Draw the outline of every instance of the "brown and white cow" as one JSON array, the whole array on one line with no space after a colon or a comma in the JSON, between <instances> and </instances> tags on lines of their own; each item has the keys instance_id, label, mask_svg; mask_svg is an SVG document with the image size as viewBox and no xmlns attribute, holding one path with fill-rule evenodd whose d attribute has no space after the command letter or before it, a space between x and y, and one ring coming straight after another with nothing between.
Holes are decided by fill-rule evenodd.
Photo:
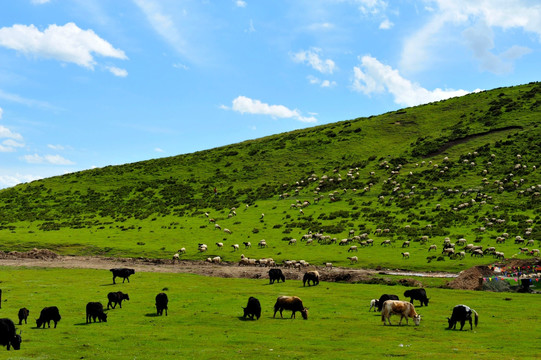
<instances>
[{"instance_id":1,"label":"brown and white cow","mask_svg":"<svg viewBox=\"0 0 541 360\"><path fill-rule=\"evenodd\" d=\"M391 326L390 317L393 313L401 316L399 324L400 325L403 318L405 318L408 325L408 318L413 318L415 325L419 325L421 319L420 315L416 313L414 306L410 303L406 301L392 300L388 300L383 303L382 310L382 314L381 318L386 326L386 319Z\"/></svg>"}]
</instances>

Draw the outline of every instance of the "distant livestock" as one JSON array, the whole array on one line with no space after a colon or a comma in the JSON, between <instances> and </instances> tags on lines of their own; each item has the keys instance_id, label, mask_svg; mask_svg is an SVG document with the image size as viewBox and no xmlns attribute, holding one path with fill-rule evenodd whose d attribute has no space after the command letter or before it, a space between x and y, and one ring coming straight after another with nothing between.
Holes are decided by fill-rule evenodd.
<instances>
[{"instance_id":1,"label":"distant livestock","mask_svg":"<svg viewBox=\"0 0 541 360\"><path fill-rule=\"evenodd\" d=\"M167 317L168 305L168 298L166 294L162 292L162 293L157 294L155 300L155 304L157 311L157 315L163 315L163 311L165 310L165 314Z\"/></svg>"},{"instance_id":2,"label":"distant livestock","mask_svg":"<svg viewBox=\"0 0 541 360\"><path fill-rule=\"evenodd\" d=\"M250 317L253 321L254 317L255 316L257 320L258 319L260 318L261 314L261 307L260 303L258 299L254 297L250 297L249 299L246 307L243 307L244 313L243 318Z\"/></svg>"},{"instance_id":3,"label":"distant livestock","mask_svg":"<svg viewBox=\"0 0 541 360\"><path fill-rule=\"evenodd\" d=\"M319 284L319 280L320 276L318 271L309 271L305 273L303 277L303 286L305 286L307 282L309 287L311 281L313 286L314 284L314 286Z\"/></svg>"},{"instance_id":4,"label":"distant livestock","mask_svg":"<svg viewBox=\"0 0 541 360\"><path fill-rule=\"evenodd\" d=\"M108 310L111 306L114 310L118 304L120 308L123 308L121 304L123 300L130 300L129 295L119 291L117 292L109 292L107 296L108 297L108 301L107 308Z\"/></svg>"},{"instance_id":5,"label":"distant livestock","mask_svg":"<svg viewBox=\"0 0 541 360\"><path fill-rule=\"evenodd\" d=\"M280 281L285 282L285 277L281 269L270 269L269 272L269 276L270 284L273 284L275 281L279 283Z\"/></svg>"},{"instance_id":6,"label":"distant livestock","mask_svg":"<svg viewBox=\"0 0 541 360\"><path fill-rule=\"evenodd\" d=\"M6 318L2 318L0 321L0 345L8 347L7 348L9 351L12 345L14 350L20 350L20 345L22 341L21 336L16 334L15 323L10 319Z\"/></svg>"},{"instance_id":7,"label":"distant livestock","mask_svg":"<svg viewBox=\"0 0 541 360\"><path fill-rule=\"evenodd\" d=\"M114 268L109 270L113 273L113 284L116 284L115 280L117 276L123 278L123 284L127 278L130 283L129 279L130 275L134 274L135 270L134 269L126 268Z\"/></svg>"},{"instance_id":8,"label":"distant livestock","mask_svg":"<svg viewBox=\"0 0 541 360\"><path fill-rule=\"evenodd\" d=\"M410 253L408 252L403 252L401 253L404 259L408 259L410 257Z\"/></svg>"},{"instance_id":9,"label":"distant livestock","mask_svg":"<svg viewBox=\"0 0 541 360\"><path fill-rule=\"evenodd\" d=\"M465 305L456 305L453 309L452 313L451 318L447 318L448 320L448 329L456 329L456 322L460 322L461 325L460 330L462 330L466 321L469 321L470 329L473 330L472 319L473 314L475 318L475 325L477 328L478 322L478 313L474 310Z\"/></svg>"},{"instance_id":10,"label":"distant livestock","mask_svg":"<svg viewBox=\"0 0 541 360\"><path fill-rule=\"evenodd\" d=\"M408 324L408 319L413 317L414 325L420 325L421 316L416 313L414 306L410 303L405 301L393 300L388 300L383 303L382 308L382 313L381 318L385 326L387 321L389 325L392 325L390 321L390 316L394 314L401 316L399 323L400 326L403 318L407 319L406 320L406 324Z\"/></svg>"},{"instance_id":11,"label":"distant livestock","mask_svg":"<svg viewBox=\"0 0 541 360\"><path fill-rule=\"evenodd\" d=\"M107 322L107 314L104 313L103 305L99 302L88 302L86 306L86 323L95 322L96 322L96 318L101 322Z\"/></svg>"},{"instance_id":12,"label":"distant livestock","mask_svg":"<svg viewBox=\"0 0 541 360\"><path fill-rule=\"evenodd\" d=\"M371 311L373 307L374 311L374 312L378 310L377 309L379 304L379 300L377 299L372 299L370 303L370 306L369 311Z\"/></svg>"},{"instance_id":13,"label":"distant livestock","mask_svg":"<svg viewBox=\"0 0 541 360\"><path fill-rule=\"evenodd\" d=\"M18 313L19 322L19 326L20 324L21 326L23 319L26 325L27 323L27 319L29 315L29 311L28 309L23 307L23 308L20 309Z\"/></svg>"},{"instance_id":14,"label":"distant livestock","mask_svg":"<svg viewBox=\"0 0 541 360\"><path fill-rule=\"evenodd\" d=\"M426 290L422 288L417 288L419 289L414 289L406 290L404 293L404 297L410 297L410 301L413 305L413 301L416 300L420 301L421 307L424 306L422 305L428 306L429 300L426 294Z\"/></svg>"},{"instance_id":15,"label":"distant livestock","mask_svg":"<svg viewBox=\"0 0 541 360\"><path fill-rule=\"evenodd\" d=\"M36 321L36 325L39 329L43 324L43 328L45 328L45 323L47 323L49 329L50 327L50 322L53 321L54 323L54 328L58 327L57 326L57 323L60 321L61 317L58 309L55 305L50 307L46 307L41 310L40 316Z\"/></svg>"},{"instance_id":16,"label":"distant livestock","mask_svg":"<svg viewBox=\"0 0 541 360\"><path fill-rule=\"evenodd\" d=\"M399 300L399 298L397 295L391 294L385 294L381 295L378 301L377 310L381 312L382 310L383 303L388 300Z\"/></svg>"},{"instance_id":17,"label":"distant livestock","mask_svg":"<svg viewBox=\"0 0 541 360\"><path fill-rule=\"evenodd\" d=\"M295 296L279 296L274 306L274 313L273 318L279 310L281 318L283 318L282 314L283 310L291 310L292 314L291 318L295 318L295 314L297 311L301 312L302 317L306 320L308 317L308 308L304 307L302 301L299 297Z\"/></svg>"}]
</instances>

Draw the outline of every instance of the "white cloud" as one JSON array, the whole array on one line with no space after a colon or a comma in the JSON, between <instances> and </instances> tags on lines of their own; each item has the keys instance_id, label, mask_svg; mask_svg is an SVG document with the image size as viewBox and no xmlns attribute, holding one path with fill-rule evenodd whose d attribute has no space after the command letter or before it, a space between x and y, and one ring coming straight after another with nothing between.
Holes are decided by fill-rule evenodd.
<instances>
[{"instance_id":1,"label":"white cloud","mask_svg":"<svg viewBox=\"0 0 541 360\"><path fill-rule=\"evenodd\" d=\"M11 187L21 183L29 182L41 179L43 178L43 176L29 175L24 175L17 173L13 175L12 174L8 175L0 175L0 188L2 188Z\"/></svg>"},{"instance_id":2,"label":"white cloud","mask_svg":"<svg viewBox=\"0 0 541 360\"><path fill-rule=\"evenodd\" d=\"M188 57L187 48L187 44L180 31L175 24L171 16L164 12L158 3L148 0L134 0L137 6L142 10L150 24L157 33L178 52Z\"/></svg>"},{"instance_id":3,"label":"white cloud","mask_svg":"<svg viewBox=\"0 0 541 360\"><path fill-rule=\"evenodd\" d=\"M31 0L32 4L41 5L41 4L45 4L50 2L50 0Z\"/></svg>"},{"instance_id":4,"label":"white cloud","mask_svg":"<svg viewBox=\"0 0 541 360\"><path fill-rule=\"evenodd\" d=\"M112 66L107 66L106 68L114 75L118 77L127 77L128 73L127 70Z\"/></svg>"},{"instance_id":5,"label":"white cloud","mask_svg":"<svg viewBox=\"0 0 541 360\"><path fill-rule=\"evenodd\" d=\"M379 28L379 29L386 30L391 29L394 25L390 20L386 19L380 23Z\"/></svg>"},{"instance_id":6,"label":"white cloud","mask_svg":"<svg viewBox=\"0 0 541 360\"><path fill-rule=\"evenodd\" d=\"M296 53L291 56L293 60L298 63L306 63L310 65L314 69L322 73L332 74L336 67L334 61L330 59L323 60L318 56L322 49L313 48L310 50L303 50Z\"/></svg>"},{"instance_id":7,"label":"white cloud","mask_svg":"<svg viewBox=\"0 0 541 360\"><path fill-rule=\"evenodd\" d=\"M47 102L36 100L24 98L16 94L8 93L0 89L0 99L25 105L25 106L56 110L62 110L52 105Z\"/></svg>"},{"instance_id":8,"label":"white cloud","mask_svg":"<svg viewBox=\"0 0 541 360\"><path fill-rule=\"evenodd\" d=\"M332 87L336 86L336 82L334 81L326 80L322 80L318 78L311 75L310 74L307 78L310 84L315 85L319 85L319 86L324 88L328 87Z\"/></svg>"},{"instance_id":9,"label":"white cloud","mask_svg":"<svg viewBox=\"0 0 541 360\"><path fill-rule=\"evenodd\" d=\"M165 151L162 149L157 147L157 148L154 149L155 152L163 153Z\"/></svg>"},{"instance_id":10,"label":"white cloud","mask_svg":"<svg viewBox=\"0 0 541 360\"><path fill-rule=\"evenodd\" d=\"M32 164L43 164L64 165L71 165L75 164L75 163L59 155L46 155L42 156L37 154L31 155L25 155L21 158L25 161Z\"/></svg>"},{"instance_id":11,"label":"white cloud","mask_svg":"<svg viewBox=\"0 0 541 360\"><path fill-rule=\"evenodd\" d=\"M53 150L57 150L61 151L65 149L66 148L62 145L58 145L48 144L47 147Z\"/></svg>"},{"instance_id":12,"label":"white cloud","mask_svg":"<svg viewBox=\"0 0 541 360\"><path fill-rule=\"evenodd\" d=\"M399 71L381 63L377 59L370 56L362 56L360 67L354 67L354 76L352 88L367 95L387 92L393 95L395 103L407 106L413 106L454 97L466 95L468 92L464 90L443 90L438 88L431 91L424 88L419 85L404 78L400 75Z\"/></svg>"},{"instance_id":13,"label":"white cloud","mask_svg":"<svg viewBox=\"0 0 541 360\"><path fill-rule=\"evenodd\" d=\"M302 122L317 122L316 117L303 117L298 110L292 110L282 105L269 105L258 100L254 100L244 96L238 96L232 103L232 110L244 114L244 113L262 115L268 115L274 118L292 118Z\"/></svg>"},{"instance_id":14,"label":"white cloud","mask_svg":"<svg viewBox=\"0 0 541 360\"><path fill-rule=\"evenodd\" d=\"M541 42L541 3L527 0L429 0L431 12L431 17L429 21L405 41L400 64L402 69L406 71L419 71L428 66L427 60L433 59L438 46L445 46L445 41L453 41L444 38L443 29L449 26L461 27L474 25L462 33L466 44L471 47L476 59L480 61L482 68L499 73L512 70L512 65L509 58L507 64L501 56L493 54L489 50L495 47L494 36L492 28L499 28L506 30L516 28L536 35Z\"/></svg>"},{"instance_id":15,"label":"white cloud","mask_svg":"<svg viewBox=\"0 0 541 360\"><path fill-rule=\"evenodd\" d=\"M4 126L0 125L0 138L10 138L16 140L22 140L22 135L11 131L11 130Z\"/></svg>"},{"instance_id":16,"label":"white cloud","mask_svg":"<svg viewBox=\"0 0 541 360\"><path fill-rule=\"evenodd\" d=\"M189 67L181 63L177 63L173 64L173 67L179 69L185 70L189 70Z\"/></svg>"},{"instance_id":17,"label":"white cloud","mask_svg":"<svg viewBox=\"0 0 541 360\"><path fill-rule=\"evenodd\" d=\"M236 6L239 7L243 8L247 6L247 3L245 1L241 0L236 0L235 3Z\"/></svg>"},{"instance_id":18,"label":"white cloud","mask_svg":"<svg viewBox=\"0 0 541 360\"><path fill-rule=\"evenodd\" d=\"M0 46L6 47L28 55L33 55L38 57L49 58L76 64L91 69L96 65L93 54L120 59L128 59L122 50L116 49L109 43L98 36L91 30L83 30L73 23L67 23L65 26L51 25L42 32L33 25L26 26L17 24L10 27L4 27L0 29Z\"/></svg>"},{"instance_id":19,"label":"white cloud","mask_svg":"<svg viewBox=\"0 0 541 360\"><path fill-rule=\"evenodd\" d=\"M250 20L248 29L244 30L244 32L248 33L252 33L256 31L255 27L254 26L253 21L251 18Z\"/></svg>"},{"instance_id":20,"label":"white cloud","mask_svg":"<svg viewBox=\"0 0 541 360\"><path fill-rule=\"evenodd\" d=\"M359 4L359 9L363 14L370 15L375 15L384 12L388 5L386 1L380 0L355 0L355 2Z\"/></svg>"}]
</instances>

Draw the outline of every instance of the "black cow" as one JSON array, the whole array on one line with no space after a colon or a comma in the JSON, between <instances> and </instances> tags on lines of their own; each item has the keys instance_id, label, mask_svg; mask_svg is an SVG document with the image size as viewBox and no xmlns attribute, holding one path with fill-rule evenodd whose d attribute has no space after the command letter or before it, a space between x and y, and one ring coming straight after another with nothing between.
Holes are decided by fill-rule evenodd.
<instances>
[{"instance_id":1,"label":"black cow","mask_svg":"<svg viewBox=\"0 0 541 360\"><path fill-rule=\"evenodd\" d=\"M261 307L260 303L258 299L254 297L250 297L247 304L247 307L243 307L244 313L243 318L250 317L253 321L254 317L254 316L258 319L260 318L261 312Z\"/></svg>"},{"instance_id":2,"label":"black cow","mask_svg":"<svg viewBox=\"0 0 541 360\"><path fill-rule=\"evenodd\" d=\"M127 278L128 282L129 282L129 276L135 273L135 269L125 268L114 268L109 270L113 273L113 284L116 284L115 279L116 277L120 277L123 278L123 284Z\"/></svg>"},{"instance_id":3,"label":"black cow","mask_svg":"<svg viewBox=\"0 0 541 360\"><path fill-rule=\"evenodd\" d=\"M89 323L93 321L96 322L96 318L101 322L107 322L107 314L104 313L104 309L102 304L100 303L102 302L89 302L86 306L86 323Z\"/></svg>"},{"instance_id":4,"label":"black cow","mask_svg":"<svg viewBox=\"0 0 541 360\"><path fill-rule=\"evenodd\" d=\"M281 269L271 269L270 268L269 273L270 284L273 284L276 280L278 283L281 279L283 283L284 281L285 283L285 277Z\"/></svg>"},{"instance_id":5,"label":"black cow","mask_svg":"<svg viewBox=\"0 0 541 360\"><path fill-rule=\"evenodd\" d=\"M157 315L162 315L164 310L165 310L165 314L167 317L168 303L168 298L166 294L162 292L162 293L157 294L155 299L155 303L157 311Z\"/></svg>"},{"instance_id":6,"label":"black cow","mask_svg":"<svg viewBox=\"0 0 541 360\"><path fill-rule=\"evenodd\" d=\"M27 323L27 318L29 315L29 311L28 309L23 307L23 308L20 309L18 313L19 323L19 325L23 325L22 324L23 319L26 325Z\"/></svg>"},{"instance_id":7,"label":"black cow","mask_svg":"<svg viewBox=\"0 0 541 360\"><path fill-rule=\"evenodd\" d=\"M38 319L36 319L36 324L38 328L40 328L42 324L44 329L45 327L45 323L48 323L47 324L50 329L50 321L54 321L54 328L58 327L57 326L57 323L60 321L61 317L58 309L55 305L51 307L47 307L43 308Z\"/></svg>"},{"instance_id":8,"label":"black cow","mask_svg":"<svg viewBox=\"0 0 541 360\"><path fill-rule=\"evenodd\" d=\"M15 323L10 319L6 318L2 318L0 321L0 345L7 346L8 351L12 345L14 350L20 350L20 345L22 341L21 336L16 334Z\"/></svg>"},{"instance_id":9,"label":"black cow","mask_svg":"<svg viewBox=\"0 0 541 360\"><path fill-rule=\"evenodd\" d=\"M470 324L470 329L473 330L472 319L472 314L474 314L475 320L475 325L477 328L478 322L478 313L474 310L465 305L456 305L453 309L452 313L451 318L447 318L448 320L448 329L456 329L456 322L460 322L461 325L460 330L462 330L464 326L466 320L468 320Z\"/></svg>"},{"instance_id":10,"label":"black cow","mask_svg":"<svg viewBox=\"0 0 541 360\"><path fill-rule=\"evenodd\" d=\"M109 310L110 305L114 310L116 306L118 304L120 308L122 308L121 304L123 300L130 300L128 294L125 294L120 291L116 292L109 292L107 296L108 298L107 310Z\"/></svg>"},{"instance_id":11,"label":"black cow","mask_svg":"<svg viewBox=\"0 0 541 360\"><path fill-rule=\"evenodd\" d=\"M379 298L378 307L378 311L382 312L383 303L388 300L399 300L399 297L396 295L388 294L384 294Z\"/></svg>"},{"instance_id":12,"label":"black cow","mask_svg":"<svg viewBox=\"0 0 541 360\"><path fill-rule=\"evenodd\" d=\"M413 289L407 290L404 292L404 296L410 298L410 303L411 301L412 305L414 300L419 300L421 305L420 304L421 308L423 305L428 306L429 300L427 297L425 289L421 288L417 288L419 289Z\"/></svg>"}]
</instances>

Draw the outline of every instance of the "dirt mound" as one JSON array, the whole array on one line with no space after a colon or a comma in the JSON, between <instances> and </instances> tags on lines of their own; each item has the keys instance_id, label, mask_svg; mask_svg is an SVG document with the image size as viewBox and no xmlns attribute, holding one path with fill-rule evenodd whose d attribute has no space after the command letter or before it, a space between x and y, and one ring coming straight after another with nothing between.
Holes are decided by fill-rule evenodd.
<instances>
[{"instance_id":1,"label":"dirt mound","mask_svg":"<svg viewBox=\"0 0 541 360\"><path fill-rule=\"evenodd\" d=\"M469 269L460 272L458 277L446 284L448 288L454 289L473 290L477 290L482 289L482 281L479 280L485 277L489 277L494 275L494 271L487 266L476 266Z\"/></svg>"},{"instance_id":2,"label":"dirt mound","mask_svg":"<svg viewBox=\"0 0 541 360\"><path fill-rule=\"evenodd\" d=\"M48 249L39 249L35 248L31 250L26 252L21 252L15 251L7 252L0 251L0 259L17 259L21 258L32 259L51 260L59 257L59 255Z\"/></svg>"}]
</instances>

